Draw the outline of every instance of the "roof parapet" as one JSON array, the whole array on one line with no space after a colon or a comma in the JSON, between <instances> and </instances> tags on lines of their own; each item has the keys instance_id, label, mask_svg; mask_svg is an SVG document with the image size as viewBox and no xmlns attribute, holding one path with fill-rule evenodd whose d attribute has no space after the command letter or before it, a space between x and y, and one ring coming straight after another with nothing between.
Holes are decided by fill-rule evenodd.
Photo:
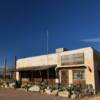
<instances>
[{"instance_id":1,"label":"roof parapet","mask_svg":"<svg viewBox=\"0 0 100 100\"><path fill-rule=\"evenodd\" d=\"M56 53L60 53L68 50L69 49L63 48L57 48L56 51Z\"/></svg>"}]
</instances>

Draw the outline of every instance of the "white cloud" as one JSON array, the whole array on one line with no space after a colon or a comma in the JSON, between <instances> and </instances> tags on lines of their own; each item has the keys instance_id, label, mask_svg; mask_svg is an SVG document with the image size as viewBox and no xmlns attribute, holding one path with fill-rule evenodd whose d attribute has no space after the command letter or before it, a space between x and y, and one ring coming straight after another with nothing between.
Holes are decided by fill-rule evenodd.
<instances>
[{"instance_id":1,"label":"white cloud","mask_svg":"<svg viewBox=\"0 0 100 100\"><path fill-rule=\"evenodd\" d=\"M90 39L84 39L80 41L87 42L100 42L100 38L92 38Z\"/></svg>"}]
</instances>

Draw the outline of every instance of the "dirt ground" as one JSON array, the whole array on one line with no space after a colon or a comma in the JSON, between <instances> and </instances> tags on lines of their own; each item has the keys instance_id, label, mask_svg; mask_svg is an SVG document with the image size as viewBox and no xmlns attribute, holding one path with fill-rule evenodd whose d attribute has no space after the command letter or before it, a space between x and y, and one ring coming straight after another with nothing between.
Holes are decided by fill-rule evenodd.
<instances>
[{"instance_id":1,"label":"dirt ground","mask_svg":"<svg viewBox=\"0 0 100 100\"><path fill-rule=\"evenodd\" d=\"M97 96L86 97L81 100L100 100L100 95L95 95Z\"/></svg>"},{"instance_id":2,"label":"dirt ground","mask_svg":"<svg viewBox=\"0 0 100 100\"><path fill-rule=\"evenodd\" d=\"M69 100L71 99L67 99L62 97L54 96L44 94L29 92L27 92L20 90L8 89L0 88L0 100Z\"/></svg>"},{"instance_id":3,"label":"dirt ground","mask_svg":"<svg viewBox=\"0 0 100 100\"><path fill-rule=\"evenodd\" d=\"M8 89L0 88L0 100L70 100L72 99L61 97L55 96L43 94L31 92L28 92L20 90ZM89 97L85 97L85 98L79 100L99 100L100 100L100 95L96 95L96 96ZM76 99L78 100L80 99Z\"/></svg>"}]
</instances>

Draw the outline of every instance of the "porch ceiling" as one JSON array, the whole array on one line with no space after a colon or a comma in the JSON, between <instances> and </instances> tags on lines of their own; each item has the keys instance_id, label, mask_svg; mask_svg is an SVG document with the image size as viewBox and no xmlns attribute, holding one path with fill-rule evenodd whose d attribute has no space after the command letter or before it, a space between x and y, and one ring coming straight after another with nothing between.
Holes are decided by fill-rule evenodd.
<instances>
[{"instance_id":1,"label":"porch ceiling","mask_svg":"<svg viewBox=\"0 0 100 100\"><path fill-rule=\"evenodd\" d=\"M55 67L54 68L58 65L45 65L43 66L35 66L29 67L17 68L17 71L21 71L34 70L45 70L51 68Z\"/></svg>"}]
</instances>

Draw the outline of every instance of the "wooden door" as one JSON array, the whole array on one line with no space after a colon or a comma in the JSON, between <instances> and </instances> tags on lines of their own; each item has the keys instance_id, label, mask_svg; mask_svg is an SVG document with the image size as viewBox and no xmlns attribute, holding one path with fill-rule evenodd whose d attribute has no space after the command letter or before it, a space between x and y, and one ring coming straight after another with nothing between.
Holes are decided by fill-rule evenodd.
<instances>
[{"instance_id":1,"label":"wooden door","mask_svg":"<svg viewBox=\"0 0 100 100\"><path fill-rule=\"evenodd\" d=\"M70 82L67 81L69 81L68 74L68 70L64 69L65 70L61 70L61 83L62 85L66 85Z\"/></svg>"}]
</instances>

